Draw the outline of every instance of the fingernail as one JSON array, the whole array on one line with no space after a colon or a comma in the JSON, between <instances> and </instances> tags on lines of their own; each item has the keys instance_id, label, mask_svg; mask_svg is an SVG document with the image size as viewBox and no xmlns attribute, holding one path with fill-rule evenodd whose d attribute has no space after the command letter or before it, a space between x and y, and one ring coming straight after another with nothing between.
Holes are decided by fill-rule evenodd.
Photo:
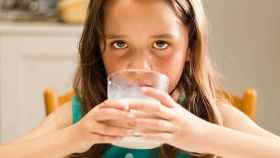
<instances>
[{"instance_id":1,"label":"fingernail","mask_svg":"<svg viewBox=\"0 0 280 158\"><path fill-rule=\"evenodd\" d=\"M133 134L132 135L136 137L141 137L143 135L139 132L133 132Z\"/></svg>"}]
</instances>

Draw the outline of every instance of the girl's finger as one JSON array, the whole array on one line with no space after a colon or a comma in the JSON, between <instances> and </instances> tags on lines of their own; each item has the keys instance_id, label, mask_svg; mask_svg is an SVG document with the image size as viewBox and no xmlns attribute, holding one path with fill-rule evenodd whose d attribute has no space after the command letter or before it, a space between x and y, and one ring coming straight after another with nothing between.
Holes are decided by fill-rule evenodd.
<instances>
[{"instance_id":1,"label":"girl's finger","mask_svg":"<svg viewBox=\"0 0 280 158\"><path fill-rule=\"evenodd\" d=\"M175 126L170 122L165 120L155 119L136 119L136 124L135 129L141 133L150 132L164 132L173 133L177 130L176 126Z\"/></svg>"},{"instance_id":2,"label":"girl's finger","mask_svg":"<svg viewBox=\"0 0 280 158\"><path fill-rule=\"evenodd\" d=\"M129 109L129 104L125 102L121 101L111 100L107 100L105 101L99 106L97 107L100 108L115 108L121 110L128 111Z\"/></svg>"},{"instance_id":3,"label":"girl's finger","mask_svg":"<svg viewBox=\"0 0 280 158\"><path fill-rule=\"evenodd\" d=\"M97 109L92 115L96 121L103 121L116 120L120 120L126 122L134 123L135 122L135 118L133 118L133 116L128 112L110 108L103 108L101 109Z\"/></svg>"},{"instance_id":4,"label":"girl's finger","mask_svg":"<svg viewBox=\"0 0 280 158\"><path fill-rule=\"evenodd\" d=\"M173 134L164 132L160 133L156 132L153 132L149 133L145 133L141 134L141 138L142 137L145 139L152 140L164 143L166 143L170 142L173 138L174 137Z\"/></svg>"},{"instance_id":5,"label":"girl's finger","mask_svg":"<svg viewBox=\"0 0 280 158\"><path fill-rule=\"evenodd\" d=\"M117 120L110 120L112 121L108 121L104 122L106 125L119 127L124 128L134 128L136 124L134 123L136 122L130 121L132 122L127 121Z\"/></svg>"},{"instance_id":6,"label":"girl's finger","mask_svg":"<svg viewBox=\"0 0 280 158\"><path fill-rule=\"evenodd\" d=\"M165 92L158 90L154 88L148 87L142 87L141 90L145 95L156 99L157 101L158 99L161 103L162 104L168 107L173 107L174 105L174 100Z\"/></svg>"},{"instance_id":7,"label":"girl's finger","mask_svg":"<svg viewBox=\"0 0 280 158\"><path fill-rule=\"evenodd\" d=\"M104 135L111 136L116 136L121 137L131 135L133 132L133 130L131 129L116 127L107 125L102 123L97 123L99 124L94 124L98 126L99 127L94 127L94 131L91 132L94 134Z\"/></svg>"},{"instance_id":8,"label":"girl's finger","mask_svg":"<svg viewBox=\"0 0 280 158\"><path fill-rule=\"evenodd\" d=\"M95 134L91 134L90 138L93 142L95 144L106 143L111 144L109 143L114 143L120 141L123 137L114 136L110 136Z\"/></svg>"},{"instance_id":9,"label":"girl's finger","mask_svg":"<svg viewBox=\"0 0 280 158\"><path fill-rule=\"evenodd\" d=\"M160 118L168 120L172 120L174 117L174 111L173 113L172 109L167 108L167 107L160 104L155 104L137 101L132 101L130 105L130 109L138 111L146 112L148 114L153 114Z\"/></svg>"}]
</instances>

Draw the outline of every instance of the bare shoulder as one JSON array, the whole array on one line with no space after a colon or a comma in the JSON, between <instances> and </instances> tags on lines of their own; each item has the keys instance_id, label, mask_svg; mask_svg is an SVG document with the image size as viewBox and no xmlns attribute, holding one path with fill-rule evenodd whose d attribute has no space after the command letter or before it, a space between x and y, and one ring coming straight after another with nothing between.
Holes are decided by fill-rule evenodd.
<instances>
[{"instance_id":1,"label":"bare shoulder","mask_svg":"<svg viewBox=\"0 0 280 158\"><path fill-rule=\"evenodd\" d=\"M228 104L222 104L218 106L219 109L223 119L224 126L233 129L235 129L242 132L254 134L267 137L276 138L277 136L263 129L252 120L245 114L241 111L232 105Z\"/></svg>"},{"instance_id":2,"label":"bare shoulder","mask_svg":"<svg viewBox=\"0 0 280 158\"><path fill-rule=\"evenodd\" d=\"M60 107L55 111L50 114L35 128L30 131L28 131L26 135L20 137L15 139L16 140L11 141L11 143L16 143L32 139L40 136L45 135L52 132L66 127L71 125L72 123L72 109L71 102L65 104Z\"/></svg>"}]
</instances>

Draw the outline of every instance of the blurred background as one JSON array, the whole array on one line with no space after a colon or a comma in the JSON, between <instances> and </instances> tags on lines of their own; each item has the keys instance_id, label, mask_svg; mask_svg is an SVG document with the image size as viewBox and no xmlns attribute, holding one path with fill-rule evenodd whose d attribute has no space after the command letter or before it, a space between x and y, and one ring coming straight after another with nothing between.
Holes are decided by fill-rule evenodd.
<instances>
[{"instance_id":1,"label":"blurred background","mask_svg":"<svg viewBox=\"0 0 280 158\"><path fill-rule=\"evenodd\" d=\"M50 87L54 88L59 94L71 88L73 77L77 63L77 52L78 44L82 29L82 25L85 17L88 0L0 0L0 143L4 143L15 137L23 134L35 127L42 121L45 116L45 112L43 96L43 92L45 88ZM277 113L280 113L280 103L277 98L280 93L280 75L279 71L280 67L280 12L278 8L280 1L272 0L254 0L214 1L204 0L205 9L209 19L210 41L210 51L213 62L218 71L222 74L224 79L222 83L228 90L237 95L241 95L246 88L253 88L258 92L257 111L257 123L264 128L280 135L280 118Z\"/></svg>"}]
</instances>

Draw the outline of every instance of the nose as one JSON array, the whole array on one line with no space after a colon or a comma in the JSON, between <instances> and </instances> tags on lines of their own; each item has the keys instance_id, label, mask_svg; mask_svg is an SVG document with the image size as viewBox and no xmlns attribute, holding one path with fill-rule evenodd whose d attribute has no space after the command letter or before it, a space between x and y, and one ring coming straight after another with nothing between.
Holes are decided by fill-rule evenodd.
<instances>
[{"instance_id":1,"label":"nose","mask_svg":"<svg viewBox=\"0 0 280 158\"><path fill-rule=\"evenodd\" d=\"M136 69L151 70L152 68L149 55L147 52L141 51L136 51L138 52L134 52L130 59L128 66L128 69Z\"/></svg>"}]
</instances>

